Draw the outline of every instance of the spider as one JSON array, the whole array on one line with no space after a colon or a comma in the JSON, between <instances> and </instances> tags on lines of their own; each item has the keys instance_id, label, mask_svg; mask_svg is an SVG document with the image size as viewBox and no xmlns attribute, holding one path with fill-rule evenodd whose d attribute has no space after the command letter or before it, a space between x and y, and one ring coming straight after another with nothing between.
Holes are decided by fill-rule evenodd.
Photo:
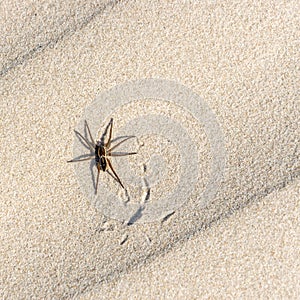
<instances>
[{"instance_id":1,"label":"spider","mask_svg":"<svg viewBox=\"0 0 300 300\"><path fill-rule=\"evenodd\" d=\"M100 171L106 171L120 184L123 189L125 188L116 172L115 171L109 158L109 157L124 156L137 154L137 152L111 152L115 149L120 145L131 138L133 138L136 136L129 136L120 142L115 145L111 147L112 138L113 118L111 118L110 122L109 122L103 135L99 140L95 142L91 134L90 129L86 120L85 121L85 125L88 131L89 136L91 141L87 139L81 134L78 131L74 130L77 135L86 143L86 145L91 151L87 158L79 159L73 159L66 162L79 162L89 160L94 157L96 164L97 170L98 170L96 183L95 194L97 194L99 178ZM109 133L108 141L104 144L104 138L109 128L110 128ZM114 176L109 172L109 168L113 172Z\"/></svg>"}]
</instances>

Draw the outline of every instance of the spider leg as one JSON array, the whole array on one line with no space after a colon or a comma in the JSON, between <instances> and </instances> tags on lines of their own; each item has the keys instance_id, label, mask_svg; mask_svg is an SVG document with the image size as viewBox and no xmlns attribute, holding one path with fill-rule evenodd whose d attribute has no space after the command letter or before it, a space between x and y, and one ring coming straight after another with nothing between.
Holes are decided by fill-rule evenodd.
<instances>
[{"instance_id":1,"label":"spider leg","mask_svg":"<svg viewBox=\"0 0 300 300\"><path fill-rule=\"evenodd\" d=\"M130 136L128 137L115 145L110 149L108 150L111 151L116 148L123 143L132 138L137 137L135 136Z\"/></svg>"},{"instance_id":2,"label":"spider leg","mask_svg":"<svg viewBox=\"0 0 300 300\"><path fill-rule=\"evenodd\" d=\"M85 158L81 159L73 159L66 162L79 162L88 160L92 159L93 154L91 154L90 157Z\"/></svg>"},{"instance_id":3,"label":"spider leg","mask_svg":"<svg viewBox=\"0 0 300 300\"><path fill-rule=\"evenodd\" d=\"M111 143L112 134L113 122L113 118L111 118L110 123L110 128L109 137L107 143L105 145L106 148L109 148Z\"/></svg>"},{"instance_id":4,"label":"spider leg","mask_svg":"<svg viewBox=\"0 0 300 300\"><path fill-rule=\"evenodd\" d=\"M90 129L86 120L85 121L86 127L87 127L90 139L92 142L94 146L95 144L95 142L91 134Z\"/></svg>"},{"instance_id":5,"label":"spider leg","mask_svg":"<svg viewBox=\"0 0 300 300\"><path fill-rule=\"evenodd\" d=\"M119 156L125 156L137 154L137 152L118 152L110 153L109 151L108 156L113 156L111 157L116 156L114 157Z\"/></svg>"},{"instance_id":6,"label":"spider leg","mask_svg":"<svg viewBox=\"0 0 300 300\"><path fill-rule=\"evenodd\" d=\"M124 190L125 188L122 183L120 179L114 170L111 163L109 159L108 158L106 159L111 170L117 179L117 180L122 187Z\"/></svg>"},{"instance_id":7,"label":"spider leg","mask_svg":"<svg viewBox=\"0 0 300 300\"><path fill-rule=\"evenodd\" d=\"M95 150L95 145L92 145L91 142L86 139L82 134L75 130L73 131L82 138L93 153Z\"/></svg>"},{"instance_id":8,"label":"spider leg","mask_svg":"<svg viewBox=\"0 0 300 300\"><path fill-rule=\"evenodd\" d=\"M106 171L113 179L119 183L118 179L114 176L115 175L111 173L109 169L106 170Z\"/></svg>"},{"instance_id":9,"label":"spider leg","mask_svg":"<svg viewBox=\"0 0 300 300\"><path fill-rule=\"evenodd\" d=\"M98 169L96 184L95 190L95 194L97 194L98 187L99 177L100 172L101 168L100 170L100 165L97 165L97 171Z\"/></svg>"}]
</instances>

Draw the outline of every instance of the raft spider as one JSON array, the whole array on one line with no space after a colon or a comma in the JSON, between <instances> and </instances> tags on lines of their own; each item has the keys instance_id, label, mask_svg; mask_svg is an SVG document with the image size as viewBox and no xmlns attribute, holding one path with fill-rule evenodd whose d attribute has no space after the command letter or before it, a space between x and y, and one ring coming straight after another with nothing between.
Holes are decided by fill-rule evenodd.
<instances>
[{"instance_id":1,"label":"raft spider","mask_svg":"<svg viewBox=\"0 0 300 300\"><path fill-rule=\"evenodd\" d=\"M113 118L109 122L104 133L100 139L95 142L91 134L90 129L86 120L85 121L85 125L87 128L90 140L86 139L82 134L75 130L74 130L77 135L84 141L86 145L91 151L87 158L79 159L73 159L66 162L79 162L88 160L95 159L96 165L98 171L95 190L95 194L97 194L99 178L100 171L106 171L120 184L123 189L125 188L116 172L113 167L111 162L110 157L124 156L137 154L137 152L111 152L115 149L120 145L130 139L136 136L129 136L115 145L111 147L112 138ZM104 138L109 128L109 135L108 140L105 144ZM110 173L109 169L112 171L113 175Z\"/></svg>"}]
</instances>

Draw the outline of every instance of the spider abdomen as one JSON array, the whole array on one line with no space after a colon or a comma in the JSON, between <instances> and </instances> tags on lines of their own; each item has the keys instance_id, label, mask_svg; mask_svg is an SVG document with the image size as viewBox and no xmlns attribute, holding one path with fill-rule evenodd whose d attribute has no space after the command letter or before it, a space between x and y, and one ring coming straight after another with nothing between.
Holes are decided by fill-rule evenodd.
<instances>
[{"instance_id":1,"label":"spider abdomen","mask_svg":"<svg viewBox=\"0 0 300 300\"><path fill-rule=\"evenodd\" d=\"M107 167L106 155L106 151L104 147L101 145L96 145L95 150L95 158L96 164L99 164L102 171L106 171Z\"/></svg>"}]
</instances>

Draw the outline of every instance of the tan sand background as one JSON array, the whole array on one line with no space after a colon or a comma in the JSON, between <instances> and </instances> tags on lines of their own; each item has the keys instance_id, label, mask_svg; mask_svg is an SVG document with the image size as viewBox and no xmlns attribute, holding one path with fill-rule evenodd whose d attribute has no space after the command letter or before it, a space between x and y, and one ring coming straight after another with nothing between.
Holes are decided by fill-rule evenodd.
<instances>
[{"instance_id":1,"label":"tan sand background","mask_svg":"<svg viewBox=\"0 0 300 300\"><path fill-rule=\"evenodd\" d=\"M149 264L136 266L132 272L121 275L120 279L105 284L91 292L84 294L80 299L104 299L108 296L114 299L128 299L132 298L151 299L165 298L170 299L213 299L228 298L237 299L244 298L251 299L255 298L292 299L299 299L299 263L295 258L299 256L300 241L299 236L299 225L297 221L299 217L299 202L300 182L298 180L286 188L268 195L261 201L235 213L230 218L225 219L183 244L178 245L168 252L161 255Z\"/></svg>"},{"instance_id":2,"label":"tan sand background","mask_svg":"<svg viewBox=\"0 0 300 300\"><path fill-rule=\"evenodd\" d=\"M118 297L147 298L146 291L154 298L194 298L239 296L244 298L263 297L299 298L299 111L299 18L296 13L299 8L298 1L254 3L248 1L227 3L211 1L156 2L136 1L105 2L89 1L86 7L79 1L70 1L64 7L48 1L36 6L28 2L22 6L1 2L1 165L0 296L6 299L27 298L55 298L81 296L85 298L111 298ZM65 163L72 155L73 131L85 107L94 100L96 94L126 81L150 77L165 78L175 80L190 87L202 97L216 114L224 133L228 156L225 178L217 197L205 210L197 208L193 197L166 222L126 227L116 221L109 220L91 206L81 193L72 166ZM128 240L120 246L123 237L128 235Z\"/></svg>"}]
</instances>

